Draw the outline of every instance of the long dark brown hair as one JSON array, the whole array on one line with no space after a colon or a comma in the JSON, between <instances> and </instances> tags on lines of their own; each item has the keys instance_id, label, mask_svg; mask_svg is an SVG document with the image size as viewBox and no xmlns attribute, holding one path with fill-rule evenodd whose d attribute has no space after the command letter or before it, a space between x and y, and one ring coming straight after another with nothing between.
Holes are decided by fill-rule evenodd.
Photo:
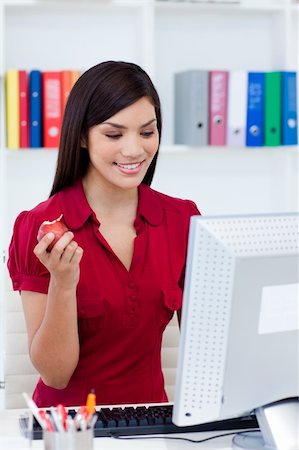
<instances>
[{"instance_id":1,"label":"long dark brown hair","mask_svg":"<svg viewBox=\"0 0 299 450\"><path fill-rule=\"evenodd\" d=\"M50 196L71 185L86 174L89 164L89 157L88 150L82 147L82 142L87 142L88 129L108 119L124 108L132 104L144 96L148 97L155 108L160 146L162 126L160 98L148 74L137 64L120 61L106 61L94 66L82 74L73 87L69 96L65 110L62 126L56 171ZM154 174L158 155L157 151L146 173L142 183L150 185Z\"/></svg>"}]
</instances>

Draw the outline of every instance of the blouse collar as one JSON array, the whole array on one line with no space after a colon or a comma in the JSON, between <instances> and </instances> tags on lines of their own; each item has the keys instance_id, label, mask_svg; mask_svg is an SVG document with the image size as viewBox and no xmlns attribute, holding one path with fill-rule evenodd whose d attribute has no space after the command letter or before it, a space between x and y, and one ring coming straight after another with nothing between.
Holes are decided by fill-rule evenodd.
<instances>
[{"instance_id":1,"label":"blouse collar","mask_svg":"<svg viewBox=\"0 0 299 450\"><path fill-rule=\"evenodd\" d=\"M62 212L63 214L66 225L71 229L78 229L82 227L89 218L94 215L94 213L87 200L83 187L82 180L78 180L71 186L64 189L58 193ZM158 193L145 184L141 184L138 189L139 195L138 201L137 216L141 216L152 225L159 225L163 219L163 210Z\"/></svg>"}]
</instances>

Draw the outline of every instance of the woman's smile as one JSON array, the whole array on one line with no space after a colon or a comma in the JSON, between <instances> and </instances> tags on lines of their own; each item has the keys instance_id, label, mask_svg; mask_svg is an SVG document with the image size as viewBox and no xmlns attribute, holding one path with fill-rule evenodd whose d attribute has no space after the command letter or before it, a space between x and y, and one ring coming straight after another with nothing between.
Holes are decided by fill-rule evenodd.
<instances>
[{"instance_id":1,"label":"woman's smile","mask_svg":"<svg viewBox=\"0 0 299 450\"><path fill-rule=\"evenodd\" d=\"M120 171L121 172L125 174L133 174L140 173L138 172L142 169L143 161L139 162L131 163L114 163Z\"/></svg>"}]
</instances>

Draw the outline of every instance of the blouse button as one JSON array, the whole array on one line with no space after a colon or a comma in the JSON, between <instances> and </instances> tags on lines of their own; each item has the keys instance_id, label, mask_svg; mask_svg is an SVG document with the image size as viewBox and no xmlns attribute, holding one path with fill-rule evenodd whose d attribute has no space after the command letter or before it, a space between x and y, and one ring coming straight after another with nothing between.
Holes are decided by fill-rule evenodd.
<instances>
[{"instance_id":1,"label":"blouse button","mask_svg":"<svg viewBox=\"0 0 299 450\"><path fill-rule=\"evenodd\" d=\"M135 288L135 284L133 282L129 282L128 286L130 289L134 289Z\"/></svg>"}]
</instances>

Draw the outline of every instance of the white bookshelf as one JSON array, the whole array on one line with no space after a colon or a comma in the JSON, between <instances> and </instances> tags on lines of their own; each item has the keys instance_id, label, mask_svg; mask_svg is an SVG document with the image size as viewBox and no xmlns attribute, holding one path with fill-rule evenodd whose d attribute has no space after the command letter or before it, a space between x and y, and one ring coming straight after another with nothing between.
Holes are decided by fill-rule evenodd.
<instances>
[{"instance_id":1,"label":"white bookshelf","mask_svg":"<svg viewBox=\"0 0 299 450\"><path fill-rule=\"evenodd\" d=\"M84 70L101 61L111 59L132 61L144 67L152 77L161 97L163 117L163 134L160 160L153 186L169 194L195 199L204 214L294 210L298 208L297 195L297 170L298 150L293 147L265 148L192 148L173 145L174 90L173 79L175 72L190 69L298 70L298 2L290 0L245 0L239 4L223 4L180 1L128 0L0 0L0 99L1 103L0 124L0 250L6 252L16 214L22 210L30 208L47 197L50 189L57 156L57 150L6 150L5 145L4 72L9 68L50 70L77 69ZM1 259L0 280L0 328L3 329L5 295L10 286L2 281L7 278L6 265ZM3 360L1 356L4 335L0 332L0 382L3 378Z\"/></svg>"}]
</instances>

